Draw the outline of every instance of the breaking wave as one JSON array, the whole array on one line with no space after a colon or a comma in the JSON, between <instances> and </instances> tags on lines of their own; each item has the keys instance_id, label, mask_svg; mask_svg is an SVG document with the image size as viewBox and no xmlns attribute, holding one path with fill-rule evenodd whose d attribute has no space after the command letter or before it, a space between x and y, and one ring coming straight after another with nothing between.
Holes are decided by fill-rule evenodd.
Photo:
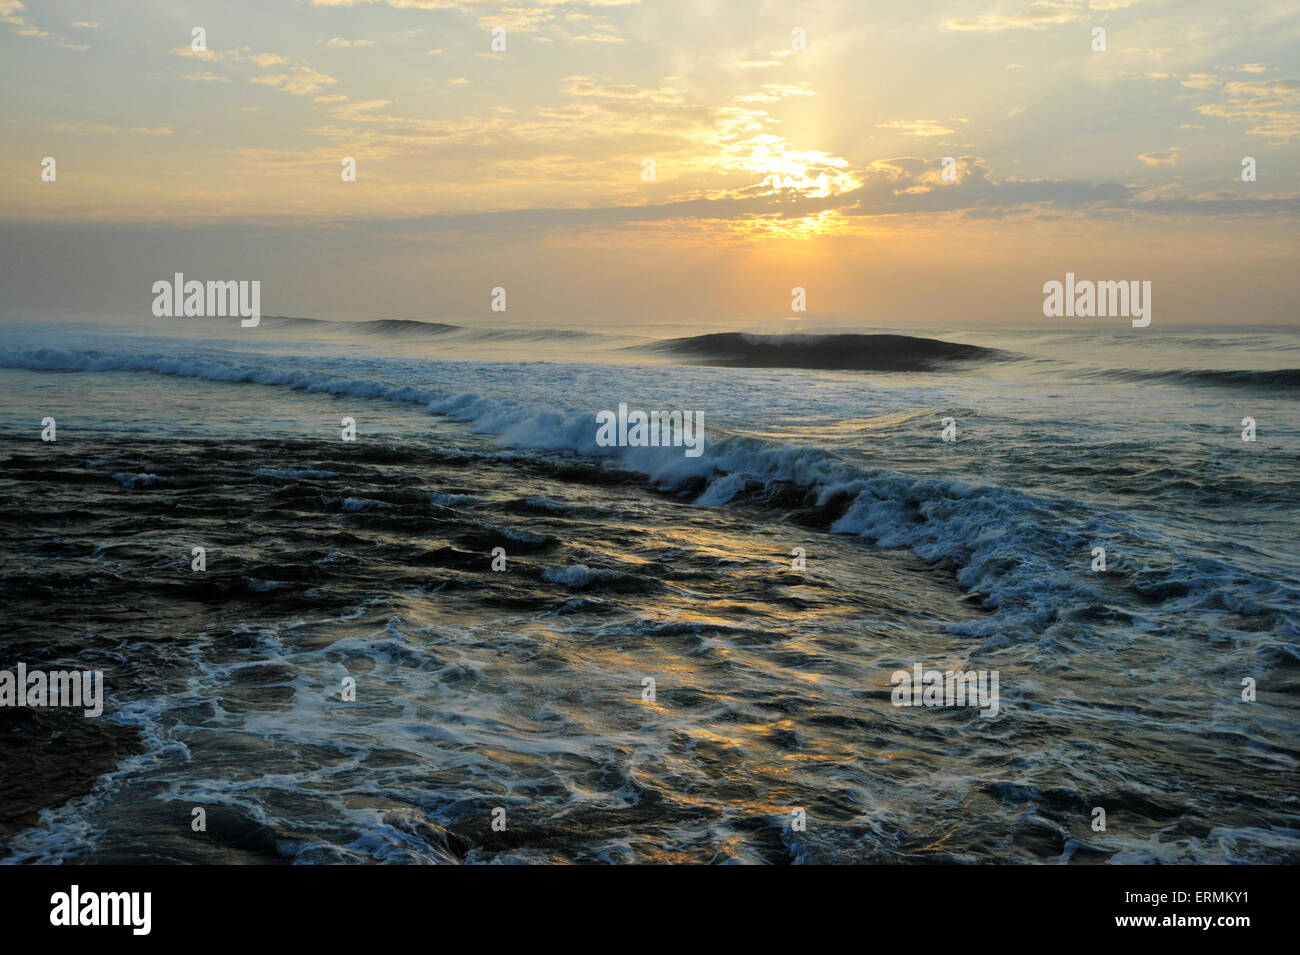
<instances>
[{"instance_id":1,"label":"breaking wave","mask_svg":"<svg viewBox=\"0 0 1300 955\"><path fill-rule=\"evenodd\" d=\"M949 565L963 588L996 616L954 625L953 632L1013 642L1062 621L1068 608L1096 606L1100 598L1096 585L1068 570L1099 536L1120 540L1135 554L1146 545L1118 514L1098 512L1077 501L1055 500L1012 488L862 468L823 448L784 444L712 428L703 457L687 458L676 448L598 447L592 414L578 410L540 407L530 400L445 391L371 379L346 378L307 370L246 367L225 359L145 355L107 355L100 352L39 349L30 351L0 351L0 367L77 371L127 370L232 383L251 383L415 405L427 412L467 424L472 432L492 437L499 447L578 456L558 463L563 472L597 482L609 481L608 466L640 476L661 491L690 499L700 506L753 505L778 508L811 527L861 538L880 547L908 549L928 563ZM1133 597L1169 597L1203 609L1215 603L1225 587L1250 595L1243 610L1288 633L1282 608L1300 599L1296 590L1222 562L1186 559L1159 570L1134 565L1113 575ZM114 475L124 488L136 490L169 480L151 473ZM344 510L373 509L373 501L345 501Z\"/></svg>"}]
</instances>

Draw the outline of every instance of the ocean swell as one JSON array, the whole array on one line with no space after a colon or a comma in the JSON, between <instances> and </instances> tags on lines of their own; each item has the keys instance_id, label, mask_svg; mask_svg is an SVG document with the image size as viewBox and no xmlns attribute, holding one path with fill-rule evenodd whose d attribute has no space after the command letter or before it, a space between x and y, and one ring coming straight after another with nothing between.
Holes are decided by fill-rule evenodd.
<instances>
[{"instance_id":1,"label":"ocean swell","mask_svg":"<svg viewBox=\"0 0 1300 955\"><path fill-rule=\"evenodd\" d=\"M638 348L699 363L733 367L772 368L784 367L829 370L907 371L929 371L957 362L978 362L1010 357L996 349L925 338L890 334L762 335L745 333L719 333L667 340Z\"/></svg>"}]
</instances>

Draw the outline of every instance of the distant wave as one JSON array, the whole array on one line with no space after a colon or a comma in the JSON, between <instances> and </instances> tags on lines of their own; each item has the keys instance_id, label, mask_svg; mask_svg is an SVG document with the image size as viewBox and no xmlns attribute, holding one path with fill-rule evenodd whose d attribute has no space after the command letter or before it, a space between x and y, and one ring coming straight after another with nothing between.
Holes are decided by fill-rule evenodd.
<instances>
[{"instance_id":1,"label":"distant wave","mask_svg":"<svg viewBox=\"0 0 1300 955\"><path fill-rule=\"evenodd\" d=\"M1006 353L990 348L902 335L887 334L761 335L745 333L717 333L662 341L642 348L691 360L697 363L734 367L797 368L832 370L927 371L955 362L985 361L1008 357Z\"/></svg>"},{"instance_id":2,"label":"distant wave","mask_svg":"<svg viewBox=\"0 0 1300 955\"><path fill-rule=\"evenodd\" d=\"M413 320L388 319L370 321L348 322L351 328L361 333L382 336L439 335L458 330L462 326Z\"/></svg>"},{"instance_id":3,"label":"distant wave","mask_svg":"<svg viewBox=\"0 0 1300 955\"><path fill-rule=\"evenodd\" d=\"M566 341L608 338L604 333L581 330L541 328L473 328L461 325L406 319L385 319L350 321L336 321L302 317L278 316L264 316L262 320L275 329L300 329L349 335L363 335L384 338L407 338L454 335L457 339L479 341Z\"/></svg>"},{"instance_id":4,"label":"distant wave","mask_svg":"<svg viewBox=\"0 0 1300 955\"><path fill-rule=\"evenodd\" d=\"M1167 370L1109 369L1096 372L1092 376L1131 382L1161 381L1187 385L1204 385L1230 387L1253 387L1283 389L1300 389L1300 369L1251 370L1247 369L1177 369Z\"/></svg>"},{"instance_id":5,"label":"distant wave","mask_svg":"<svg viewBox=\"0 0 1300 955\"><path fill-rule=\"evenodd\" d=\"M545 329L509 328L507 329L490 329L472 330L472 337L476 340L546 341L551 340L560 341L571 340L601 339L610 337L602 333L590 331L561 329Z\"/></svg>"},{"instance_id":6,"label":"distant wave","mask_svg":"<svg viewBox=\"0 0 1300 955\"><path fill-rule=\"evenodd\" d=\"M458 325L402 319L383 319L363 321L333 321L301 317L279 316L264 316L262 320L275 327L284 328L307 327L324 331L335 331L389 337L396 337L445 334L463 328Z\"/></svg>"}]
</instances>

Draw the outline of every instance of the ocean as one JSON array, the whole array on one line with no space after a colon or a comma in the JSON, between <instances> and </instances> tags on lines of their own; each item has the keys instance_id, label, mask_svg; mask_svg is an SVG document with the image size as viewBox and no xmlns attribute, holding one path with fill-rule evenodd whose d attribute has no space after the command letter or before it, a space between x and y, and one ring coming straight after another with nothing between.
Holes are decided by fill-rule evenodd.
<instances>
[{"instance_id":1,"label":"ocean","mask_svg":"<svg viewBox=\"0 0 1300 955\"><path fill-rule=\"evenodd\" d=\"M1054 324L758 335L666 325L650 332L264 317L256 329L213 318L150 326L9 323L0 327L1 668L102 670L103 716L49 707L0 708L0 859L7 862L386 863L682 862L693 863L1255 863L1300 861L1300 550L1300 334L1289 328L1063 320ZM596 415L620 408L698 413L704 452L598 444ZM999 708L896 705L892 675L915 668L998 673Z\"/></svg>"}]
</instances>

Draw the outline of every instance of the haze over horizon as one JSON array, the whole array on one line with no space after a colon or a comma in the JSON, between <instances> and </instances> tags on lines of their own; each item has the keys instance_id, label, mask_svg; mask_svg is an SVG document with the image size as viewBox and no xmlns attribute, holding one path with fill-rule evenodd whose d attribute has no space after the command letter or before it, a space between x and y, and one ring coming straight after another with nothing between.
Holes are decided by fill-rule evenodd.
<instances>
[{"instance_id":1,"label":"haze over horizon","mask_svg":"<svg viewBox=\"0 0 1300 955\"><path fill-rule=\"evenodd\" d=\"M886 6L689 3L612 0L503 4L448 0L307 0L273 7L240 0L218 6L156 0L122 7L67 0L0 0L0 45L5 92L0 229L4 314L148 315L151 283L179 271L198 279L260 280L264 314L618 326L672 319L710 329L1042 321L1042 283L1065 277L1152 282L1156 326L1176 322L1295 323L1300 117L1300 3L1229 9L1209 2L1027 0ZM489 312L491 288L509 289L508 313ZM791 313L791 288L807 289L807 312ZM356 182L341 181L343 158L356 159ZM42 181L42 158L57 160L57 180ZM1242 181L1242 158L1256 160L1257 180ZM943 181L943 158L953 157L956 181ZM192 48L193 28L204 28L206 51ZM1106 30L1106 50L1093 51L1095 28ZM495 28L504 29L505 50L492 50Z\"/></svg>"}]
</instances>

